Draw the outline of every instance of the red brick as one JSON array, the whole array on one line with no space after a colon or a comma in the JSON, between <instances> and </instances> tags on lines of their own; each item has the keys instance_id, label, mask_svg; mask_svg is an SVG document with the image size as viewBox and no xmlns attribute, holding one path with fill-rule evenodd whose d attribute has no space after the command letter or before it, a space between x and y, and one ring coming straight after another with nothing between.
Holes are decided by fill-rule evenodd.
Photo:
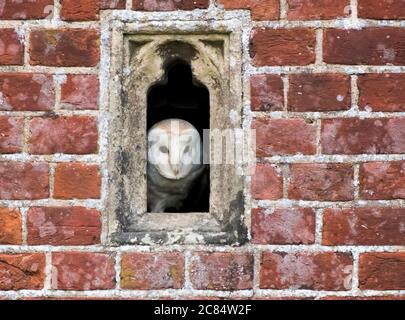
<instances>
[{"instance_id":1,"label":"red brick","mask_svg":"<svg viewBox=\"0 0 405 320\"><path fill-rule=\"evenodd\" d=\"M30 43L30 61L31 65L55 66L74 67L72 66L83 67L92 67L98 65L100 56L99 33L96 29L61 29L59 30L36 30L31 32Z\"/></svg>"},{"instance_id":2,"label":"red brick","mask_svg":"<svg viewBox=\"0 0 405 320\"><path fill-rule=\"evenodd\" d=\"M70 116L72 117L38 118L32 119L29 123L31 135L29 141L29 147L30 153L39 154L66 153L71 154L85 154L96 153L98 148L98 135L97 122L94 117L86 116Z\"/></svg>"},{"instance_id":3,"label":"red brick","mask_svg":"<svg viewBox=\"0 0 405 320\"><path fill-rule=\"evenodd\" d=\"M61 19L68 21L79 21L98 20L99 16L100 5L99 0L61 0Z\"/></svg>"},{"instance_id":4,"label":"red brick","mask_svg":"<svg viewBox=\"0 0 405 320\"><path fill-rule=\"evenodd\" d=\"M297 112L316 111L327 111L346 110L350 108L351 102L351 84L349 75L337 74L297 74L289 76L288 110Z\"/></svg>"},{"instance_id":5,"label":"red brick","mask_svg":"<svg viewBox=\"0 0 405 320\"><path fill-rule=\"evenodd\" d=\"M283 82L280 76L276 75L266 74L252 75L250 79L251 89L251 107L253 111L279 111L283 110L284 101L283 86Z\"/></svg>"},{"instance_id":6,"label":"red brick","mask_svg":"<svg viewBox=\"0 0 405 320\"><path fill-rule=\"evenodd\" d=\"M0 110L13 111L46 111L51 110L55 102L55 94L52 76L43 74L8 73L0 73Z\"/></svg>"},{"instance_id":7,"label":"red brick","mask_svg":"<svg viewBox=\"0 0 405 320\"><path fill-rule=\"evenodd\" d=\"M100 290L113 289L115 286L115 257L113 254L78 252L59 252L52 254L52 289L65 290Z\"/></svg>"},{"instance_id":8,"label":"red brick","mask_svg":"<svg viewBox=\"0 0 405 320\"><path fill-rule=\"evenodd\" d=\"M360 289L365 290L405 290L405 252L385 253L365 253L360 255L359 266L359 279Z\"/></svg>"},{"instance_id":9,"label":"red brick","mask_svg":"<svg viewBox=\"0 0 405 320\"><path fill-rule=\"evenodd\" d=\"M405 245L405 208L374 208L327 209L324 213L323 224L323 243L326 245Z\"/></svg>"},{"instance_id":10,"label":"red brick","mask_svg":"<svg viewBox=\"0 0 405 320\"><path fill-rule=\"evenodd\" d=\"M126 0L100 0L100 9L125 9L126 5Z\"/></svg>"},{"instance_id":11,"label":"red brick","mask_svg":"<svg viewBox=\"0 0 405 320\"><path fill-rule=\"evenodd\" d=\"M127 253L122 256L121 269L121 288L127 289L144 290L175 289L181 289L184 284L184 257L182 253L178 252L165 252L163 253Z\"/></svg>"},{"instance_id":12,"label":"red brick","mask_svg":"<svg viewBox=\"0 0 405 320\"><path fill-rule=\"evenodd\" d=\"M257 157L263 157L277 155L282 155L303 154L308 155L316 153L316 126L301 119L280 119L258 118L253 121L253 127L256 131L257 147Z\"/></svg>"},{"instance_id":13,"label":"red brick","mask_svg":"<svg viewBox=\"0 0 405 320\"><path fill-rule=\"evenodd\" d=\"M353 182L353 167L349 164L323 164L310 163L306 164L292 164L290 170L290 178L288 190L289 199L328 201L343 201L352 200L354 191Z\"/></svg>"},{"instance_id":14,"label":"red brick","mask_svg":"<svg viewBox=\"0 0 405 320\"><path fill-rule=\"evenodd\" d=\"M62 108L67 109L98 109L99 89L99 81L97 75L68 75L66 82L62 84L61 91L61 98Z\"/></svg>"},{"instance_id":15,"label":"red brick","mask_svg":"<svg viewBox=\"0 0 405 320\"><path fill-rule=\"evenodd\" d=\"M324 59L325 63L356 65L401 65L405 64L405 32L404 28L387 27L385 28L368 28L357 30L335 29L329 29L324 32L324 41L323 45Z\"/></svg>"},{"instance_id":16,"label":"red brick","mask_svg":"<svg viewBox=\"0 0 405 320\"><path fill-rule=\"evenodd\" d=\"M195 289L220 290L236 290L251 289L253 284L253 256L248 253L214 252L212 253L204 252L195 252L191 258L190 275L192 284Z\"/></svg>"},{"instance_id":17,"label":"red brick","mask_svg":"<svg viewBox=\"0 0 405 320\"><path fill-rule=\"evenodd\" d=\"M47 164L43 163L38 163L8 162L0 162L0 199L11 200L24 200L43 199L49 197L49 168Z\"/></svg>"},{"instance_id":18,"label":"red brick","mask_svg":"<svg viewBox=\"0 0 405 320\"><path fill-rule=\"evenodd\" d=\"M359 105L361 110L369 109L373 111L393 112L400 111L405 111L405 93L403 89L405 86L405 75L401 74L367 74L358 76L359 100Z\"/></svg>"},{"instance_id":19,"label":"red brick","mask_svg":"<svg viewBox=\"0 0 405 320\"><path fill-rule=\"evenodd\" d=\"M392 162L373 162L360 164L360 195L361 199L378 200L405 199L405 162L401 161L396 161Z\"/></svg>"},{"instance_id":20,"label":"red brick","mask_svg":"<svg viewBox=\"0 0 405 320\"><path fill-rule=\"evenodd\" d=\"M299 252L295 253L273 252L263 252L262 257L260 276L260 288L265 289L296 289L323 290L334 291L347 290L351 290L352 268L352 258L350 254L334 252Z\"/></svg>"},{"instance_id":21,"label":"red brick","mask_svg":"<svg viewBox=\"0 0 405 320\"><path fill-rule=\"evenodd\" d=\"M87 245L100 243L101 224L100 217L100 213L94 209L88 209L81 207L33 207L28 212L27 224L28 236L27 243L33 245Z\"/></svg>"},{"instance_id":22,"label":"red brick","mask_svg":"<svg viewBox=\"0 0 405 320\"><path fill-rule=\"evenodd\" d=\"M156 0L133 0L132 5L133 10L146 11L161 11L184 10L188 10L201 9L208 8L209 4L209 0L168 0L164 1Z\"/></svg>"},{"instance_id":23,"label":"red brick","mask_svg":"<svg viewBox=\"0 0 405 320\"><path fill-rule=\"evenodd\" d=\"M28 253L26 254L0 254L0 290L21 290L25 289L34 290L41 290L44 286L45 272L45 255L41 253Z\"/></svg>"},{"instance_id":24,"label":"red brick","mask_svg":"<svg viewBox=\"0 0 405 320\"><path fill-rule=\"evenodd\" d=\"M0 208L0 244L4 245L7 244L12 245L16 245L21 244L22 240L22 223L20 211L18 209L8 208Z\"/></svg>"},{"instance_id":25,"label":"red brick","mask_svg":"<svg viewBox=\"0 0 405 320\"><path fill-rule=\"evenodd\" d=\"M0 65L22 65L24 62L24 46L21 40L18 35L14 29L0 29Z\"/></svg>"},{"instance_id":26,"label":"red brick","mask_svg":"<svg viewBox=\"0 0 405 320\"><path fill-rule=\"evenodd\" d=\"M53 16L54 6L54 0L31 0L27 1L3 0L1 2L0 19L6 20L7 19L17 20L36 19L50 18Z\"/></svg>"},{"instance_id":27,"label":"red brick","mask_svg":"<svg viewBox=\"0 0 405 320\"><path fill-rule=\"evenodd\" d=\"M293 20L304 20L333 19L341 17L348 17L350 14L350 0L287 0L288 6L288 19Z\"/></svg>"},{"instance_id":28,"label":"red brick","mask_svg":"<svg viewBox=\"0 0 405 320\"><path fill-rule=\"evenodd\" d=\"M96 199L100 198L101 179L98 165L92 165L80 163L62 163L57 165L55 172L55 176L54 197L60 199Z\"/></svg>"},{"instance_id":29,"label":"red brick","mask_svg":"<svg viewBox=\"0 0 405 320\"><path fill-rule=\"evenodd\" d=\"M367 119L349 118L344 119L327 119L322 121L321 138L322 153L327 154L396 154L405 153L405 118L371 118Z\"/></svg>"},{"instance_id":30,"label":"red brick","mask_svg":"<svg viewBox=\"0 0 405 320\"><path fill-rule=\"evenodd\" d=\"M278 0L219 0L218 3L226 9L232 10L233 9L250 9L251 13L252 19L257 20L275 20L279 19L280 5Z\"/></svg>"},{"instance_id":31,"label":"red brick","mask_svg":"<svg viewBox=\"0 0 405 320\"><path fill-rule=\"evenodd\" d=\"M257 209L252 209L252 242L256 244L310 244L314 243L315 237L315 212L309 208L286 208L273 210Z\"/></svg>"},{"instance_id":32,"label":"red brick","mask_svg":"<svg viewBox=\"0 0 405 320\"><path fill-rule=\"evenodd\" d=\"M396 0L358 0L358 14L360 18L373 19L405 19L405 2Z\"/></svg>"},{"instance_id":33,"label":"red brick","mask_svg":"<svg viewBox=\"0 0 405 320\"><path fill-rule=\"evenodd\" d=\"M21 152L22 146L23 118L12 117L0 116L0 153L14 153Z\"/></svg>"},{"instance_id":34,"label":"red brick","mask_svg":"<svg viewBox=\"0 0 405 320\"><path fill-rule=\"evenodd\" d=\"M298 28L292 29L281 29L257 28L253 30L251 38L251 48L250 52L252 59L252 63L256 66L299 65L307 65L315 62L315 47L316 41L315 34L315 30L311 29L302 29Z\"/></svg>"},{"instance_id":35,"label":"red brick","mask_svg":"<svg viewBox=\"0 0 405 320\"><path fill-rule=\"evenodd\" d=\"M283 197L283 177L280 169L272 164L262 164L258 163L254 175L252 179L252 196L254 199L267 200L274 200L279 199Z\"/></svg>"},{"instance_id":36,"label":"red brick","mask_svg":"<svg viewBox=\"0 0 405 320\"><path fill-rule=\"evenodd\" d=\"M405 296L399 296L385 295L383 296L328 296L320 298L320 300L405 300Z\"/></svg>"}]
</instances>

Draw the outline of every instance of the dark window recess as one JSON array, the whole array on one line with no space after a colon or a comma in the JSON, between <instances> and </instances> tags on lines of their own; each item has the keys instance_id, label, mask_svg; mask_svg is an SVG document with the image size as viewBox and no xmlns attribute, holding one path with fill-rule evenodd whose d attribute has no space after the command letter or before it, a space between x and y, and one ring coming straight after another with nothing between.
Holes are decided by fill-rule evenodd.
<instances>
[{"instance_id":1,"label":"dark window recess","mask_svg":"<svg viewBox=\"0 0 405 320\"><path fill-rule=\"evenodd\" d=\"M175 118L185 120L191 123L198 131L202 140L204 129L209 129L210 121L210 112L209 91L204 85L194 78L189 64L180 60L169 63L165 69L165 75L163 79L151 87L148 93L147 102L147 131L158 122L166 119ZM178 209L171 208L165 211L170 212L209 212L209 189L210 183L209 164L204 173L195 184L187 199L184 202L182 208Z\"/></svg>"}]
</instances>

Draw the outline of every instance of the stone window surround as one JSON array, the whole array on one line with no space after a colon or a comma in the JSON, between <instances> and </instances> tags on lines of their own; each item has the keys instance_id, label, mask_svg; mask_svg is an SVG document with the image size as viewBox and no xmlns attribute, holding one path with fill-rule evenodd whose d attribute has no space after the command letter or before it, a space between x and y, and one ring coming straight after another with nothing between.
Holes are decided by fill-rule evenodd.
<instances>
[{"instance_id":1,"label":"stone window surround","mask_svg":"<svg viewBox=\"0 0 405 320\"><path fill-rule=\"evenodd\" d=\"M194 76L210 90L210 108L211 128L246 128L243 110L244 100L248 91L246 81L243 77L243 61L247 61L249 31L246 27L251 20L247 11L213 12L130 13L111 11L102 12L101 28L102 53L101 78L101 113L108 128L101 151L107 159L104 165L105 173L105 209L108 221L108 239L111 244L226 244L239 245L247 240L244 217L248 209L245 177L236 174L236 170L233 166L211 165L210 213L146 213L146 98L148 88L164 75L157 60L148 65L148 59L141 58L148 46L180 39L186 43L193 43L197 48L197 58L190 61ZM136 105L130 113L126 112L122 105ZM218 40L225 45L220 51L215 44ZM137 68L131 69L134 60L138 59ZM142 74L143 66L148 72ZM132 85L131 80L135 80L136 86ZM133 146L133 141L138 141L137 145ZM211 77L216 73L217 80ZM214 86L220 82L219 89ZM151 60L158 58L150 55Z\"/></svg>"}]
</instances>

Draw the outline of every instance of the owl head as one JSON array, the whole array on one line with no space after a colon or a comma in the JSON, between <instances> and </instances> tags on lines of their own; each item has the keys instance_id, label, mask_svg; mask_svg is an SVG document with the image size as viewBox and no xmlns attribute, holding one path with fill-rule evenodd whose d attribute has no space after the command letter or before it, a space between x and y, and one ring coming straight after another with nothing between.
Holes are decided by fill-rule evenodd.
<instances>
[{"instance_id":1,"label":"owl head","mask_svg":"<svg viewBox=\"0 0 405 320\"><path fill-rule=\"evenodd\" d=\"M160 175L168 179L174 180L178 180L186 177L196 166L201 164L201 147L202 145L200 135L195 127L188 122L180 119L167 119L157 123L148 131L148 162L156 168Z\"/></svg>"}]
</instances>

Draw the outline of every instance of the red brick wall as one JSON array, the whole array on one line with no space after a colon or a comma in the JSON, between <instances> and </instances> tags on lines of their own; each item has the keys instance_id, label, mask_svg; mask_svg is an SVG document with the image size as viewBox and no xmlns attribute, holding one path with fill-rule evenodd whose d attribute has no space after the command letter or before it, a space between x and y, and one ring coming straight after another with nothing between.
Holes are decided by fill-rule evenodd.
<instances>
[{"instance_id":1,"label":"red brick wall","mask_svg":"<svg viewBox=\"0 0 405 320\"><path fill-rule=\"evenodd\" d=\"M405 299L405 30L401 19L405 19L404 1L380 0L166 0L50 0L20 1L0 0L0 156L0 298L47 297L224 297L275 298L286 297L336 299L342 298ZM244 219L249 230L249 243L237 248L224 246L112 247L106 245L106 215L102 203L103 193L102 164L105 159L100 150L100 140L104 130L99 110L101 50L100 9L148 11L250 9L252 19L250 39L250 60L246 62L245 74L250 92L252 125L257 131L257 169L249 184L251 209Z\"/></svg>"}]
</instances>

